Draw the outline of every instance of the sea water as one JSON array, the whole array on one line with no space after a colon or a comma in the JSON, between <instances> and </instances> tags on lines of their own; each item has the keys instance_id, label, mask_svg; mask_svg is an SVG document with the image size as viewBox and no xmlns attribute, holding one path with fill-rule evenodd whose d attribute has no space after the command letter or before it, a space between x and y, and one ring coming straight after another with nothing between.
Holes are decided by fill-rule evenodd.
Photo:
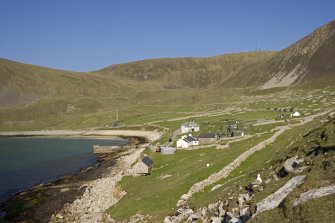
<instances>
[{"instance_id":1,"label":"sea water","mask_svg":"<svg viewBox=\"0 0 335 223\"><path fill-rule=\"evenodd\" d=\"M42 138L28 137L18 138L0 138L0 204L12 194L19 191L24 190L41 183L45 183L59 178L65 175L72 174L83 168L93 165L97 162L97 156L93 152L93 145L120 145L128 143L124 140L76 138Z\"/></svg>"}]
</instances>

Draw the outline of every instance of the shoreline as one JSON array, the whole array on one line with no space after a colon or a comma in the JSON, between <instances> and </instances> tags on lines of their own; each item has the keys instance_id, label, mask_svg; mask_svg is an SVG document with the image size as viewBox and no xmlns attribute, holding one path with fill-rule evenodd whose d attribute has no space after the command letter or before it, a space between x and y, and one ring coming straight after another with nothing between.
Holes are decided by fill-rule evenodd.
<instances>
[{"instance_id":1,"label":"shoreline","mask_svg":"<svg viewBox=\"0 0 335 223\"><path fill-rule=\"evenodd\" d=\"M0 210L6 212L7 214L6 218L0 220L5 220L5 222L49 222L52 216L62 210L65 205L73 202L83 196L88 184L105 178L108 171L115 169L116 171L118 160L128 156L139 150L138 146L141 145L142 147L149 141L146 137L139 136L115 136L119 139L127 139L131 142L129 148L98 156L96 161L93 165L83 168L72 174L63 176L59 178L43 184L40 184L28 189L14 194L8 199L1 203ZM32 137L64 137L64 135L49 135L37 136L36 134ZM84 136L82 135L78 138L96 138L96 136L90 135ZM109 135L101 135L105 140L110 137ZM11 135L5 137L19 137L11 132ZM71 135L66 137L76 137L78 136ZM0 137L4 137L3 133ZM22 136L27 138L27 135Z\"/></svg>"},{"instance_id":2,"label":"shoreline","mask_svg":"<svg viewBox=\"0 0 335 223\"><path fill-rule=\"evenodd\" d=\"M51 138L58 139L56 138L69 139L88 139L107 140L123 140L128 137L116 136L113 135L109 136L95 136L89 135L91 136L77 135L0 135L0 139L3 138Z\"/></svg>"},{"instance_id":3,"label":"shoreline","mask_svg":"<svg viewBox=\"0 0 335 223\"><path fill-rule=\"evenodd\" d=\"M5 211L7 215L4 222L32 222L37 221L44 222L48 222L53 212L58 212L67 201L75 200L77 196L80 196L83 192L81 188L85 183L85 182L98 179L103 176L99 172L99 170L103 170L105 165L112 166L115 158L108 159L108 155L106 156L97 157L96 163L85 168L82 168L74 173L69 175L65 175L57 179L44 183L39 184L27 189L12 194L8 199L1 203L0 210ZM27 208L21 208L19 207L29 206L29 203L33 203L37 201L33 198L38 196L38 203ZM46 214L35 214L44 208L49 209ZM52 197L52 202L48 202L49 197ZM68 193L64 193L64 188L72 188L70 189L65 189ZM67 187L63 185L69 185Z\"/></svg>"},{"instance_id":4,"label":"shoreline","mask_svg":"<svg viewBox=\"0 0 335 223\"><path fill-rule=\"evenodd\" d=\"M134 130L41 130L39 131L16 131L0 132L0 137L48 137L52 136L57 137L91 137L95 138L100 137L104 138L107 137L140 137L145 138L149 141L155 141L159 139L162 133L154 131Z\"/></svg>"}]
</instances>

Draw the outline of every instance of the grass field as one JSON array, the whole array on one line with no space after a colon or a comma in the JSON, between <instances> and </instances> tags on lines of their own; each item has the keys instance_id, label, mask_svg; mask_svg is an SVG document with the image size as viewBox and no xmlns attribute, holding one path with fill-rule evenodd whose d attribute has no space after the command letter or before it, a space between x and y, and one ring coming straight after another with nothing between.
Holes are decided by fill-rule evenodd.
<instances>
[{"instance_id":1,"label":"grass field","mask_svg":"<svg viewBox=\"0 0 335 223\"><path fill-rule=\"evenodd\" d=\"M114 219L121 220L125 220L138 213L152 216L149 222L161 221L164 216L175 213L175 206L181 195L187 192L193 184L206 178L211 174L219 170L232 161L239 155L248 149L274 134L269 131L282 123L275 124L265 125L255 131L269 132L262 135L238 142L232 143L230 147L226 149L219 150L212 148L193 150L188 151L178 150L175 155L163 155L146 150L145 153L154 160L154 169L151 175L143 177L127 177L122 180L120 185L127 193L116 205L107 210ZM195 194L191 199L189 203L191 207L196 209L218 201L220 199L225 199L232 195L236 196L240 186L244 187L254 180L257 173L261 172L264 180L273 174L271 166L276 165L278 159L283 159L287 154L287 150L292 147L292 142L298 142L302 140L302 136L311 130L320 125L320 119L302 126L291 129L279 136L277 140L273 143L252 155L238 167L226 178L200 192ZM281 179L274 184L265 185L263 192L256 195L253 201L253 205L275 191L287 181L287 179ZM171 128L179 126L179 122L175 123L169 122ZM219 184L223 186L211 192L212 187ZM276 212L274 216L266 219L277 219ZM207 163L211 164L209 168L205 167Z\"/></svg>"},{"instance_id":2,"label":"grass field","mask_svg":"<svg viewBox=\"0 0 335 223\"><path fill-rule=\"evenodd\" d=\"M122 180L120 186L128 193L115 205L106 211L119 220L125 220L137 213L153 215L155 219L160 220L166 215L172 213L180 196L188 191L193 184L206 178L211 174L221 169L236 158L240 154L249 148L272 135L269 133L261 136L252 138L244 141L233 143L230 148L219 150L211 148L187 151L178 150L175 155L163 155L146 150L145 153L154 160L154 169L151 175L143 177L127 177ZM208 162L210 167L205 167Z\"/></svg>"}]
</instances>

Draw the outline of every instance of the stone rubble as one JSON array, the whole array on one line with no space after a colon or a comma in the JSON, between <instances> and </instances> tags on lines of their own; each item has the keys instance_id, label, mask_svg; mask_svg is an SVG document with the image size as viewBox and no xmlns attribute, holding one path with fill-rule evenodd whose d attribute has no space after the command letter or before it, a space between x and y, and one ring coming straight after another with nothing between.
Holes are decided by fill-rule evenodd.
<instances>
[{"instance_id":1,"label":"stone rubble","mask_svg":"<svg viewBox=\"0 0 335 223\"><path fill-rule=\"evenodd\" d=\"M70 204L65 204L62 209L62 210L52 216L50 220L51 223L68 222L99 222L103 219L105 210L116 203L127 193L123 191L117 185L124 175L131 173L131 165L136 162L141 153L144 151L146 145L142 145L142 147L137 149L131 149L125 152L123 156L116 160L115 166L109 170L110 172L106 174L104 178L101 178L83 185L86 188L84 194Z\"/></svg>"},{"instance_id":2,"label":"stone rubble","mask_svg":"<svg viewBox=\"0 0 335 223\"><path fill-rule=\"evenodd\" d=\"M305 176L303 175L294 177L288 181L285 185L262 201L257 204L257 211L253 216L252 213L251 208L249 203L254 195L247 189L244 191L237 195L228 192L229 199L221 201L221 197L218 202L209 204L205 207L200 208L197 210L192 209L187 205L180 207L174 215L168 216L164 219L164 223L191 222L207 222L242 223L246 222L251 218L264 211L272 209L276 207L286 198L288 194L292 191L298 186L303 183ZM324 192L328 193L331 191L335 194L335 186L333 186L328 188L324 189ZM313 192L314 193L316 191L311 191L308 196L309 198ZM181 196L186 200L187 196Z\"/></svg>"}]
</instances>

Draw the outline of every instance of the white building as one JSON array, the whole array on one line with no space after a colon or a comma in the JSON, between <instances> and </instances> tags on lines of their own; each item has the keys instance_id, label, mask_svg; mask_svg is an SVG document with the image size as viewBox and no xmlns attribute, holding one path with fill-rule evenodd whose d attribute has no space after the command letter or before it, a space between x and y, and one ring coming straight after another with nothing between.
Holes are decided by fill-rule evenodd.
<instances>
[{"instance_id":1,"label":"white building","mask_svg":"<svg viewBox=\"0 0 335 223\"><path fill-rule=\"evenodd\" d=\"M296 111L297 112L292 113L291 116L292 117L299 117L301 114L300 113Z\"/></svg>"},{"instance_id":2,"label":"white building","mask_svg":"<svg viewBox=\"0 0 335 223\"><path fill-rule=\"evenodd\" d=\"M196 132L200 131L200 127L197 123L191 122L187 123L183 123L181 126L181 133L185 134L184 133L192 132Z\"/></svg>"},{"instance_id":3,"label":"white building","mask_svg":"<svg viewBox=\"0 0 335 223\"><path fill-rule=\"evenodd\" d=\"M177 142L177 148L188 148L192 146L199 145L199 143L198 139L194 138L190 133L187 137L187 135L182 136Z\"/></svg>"}]
</instances>

